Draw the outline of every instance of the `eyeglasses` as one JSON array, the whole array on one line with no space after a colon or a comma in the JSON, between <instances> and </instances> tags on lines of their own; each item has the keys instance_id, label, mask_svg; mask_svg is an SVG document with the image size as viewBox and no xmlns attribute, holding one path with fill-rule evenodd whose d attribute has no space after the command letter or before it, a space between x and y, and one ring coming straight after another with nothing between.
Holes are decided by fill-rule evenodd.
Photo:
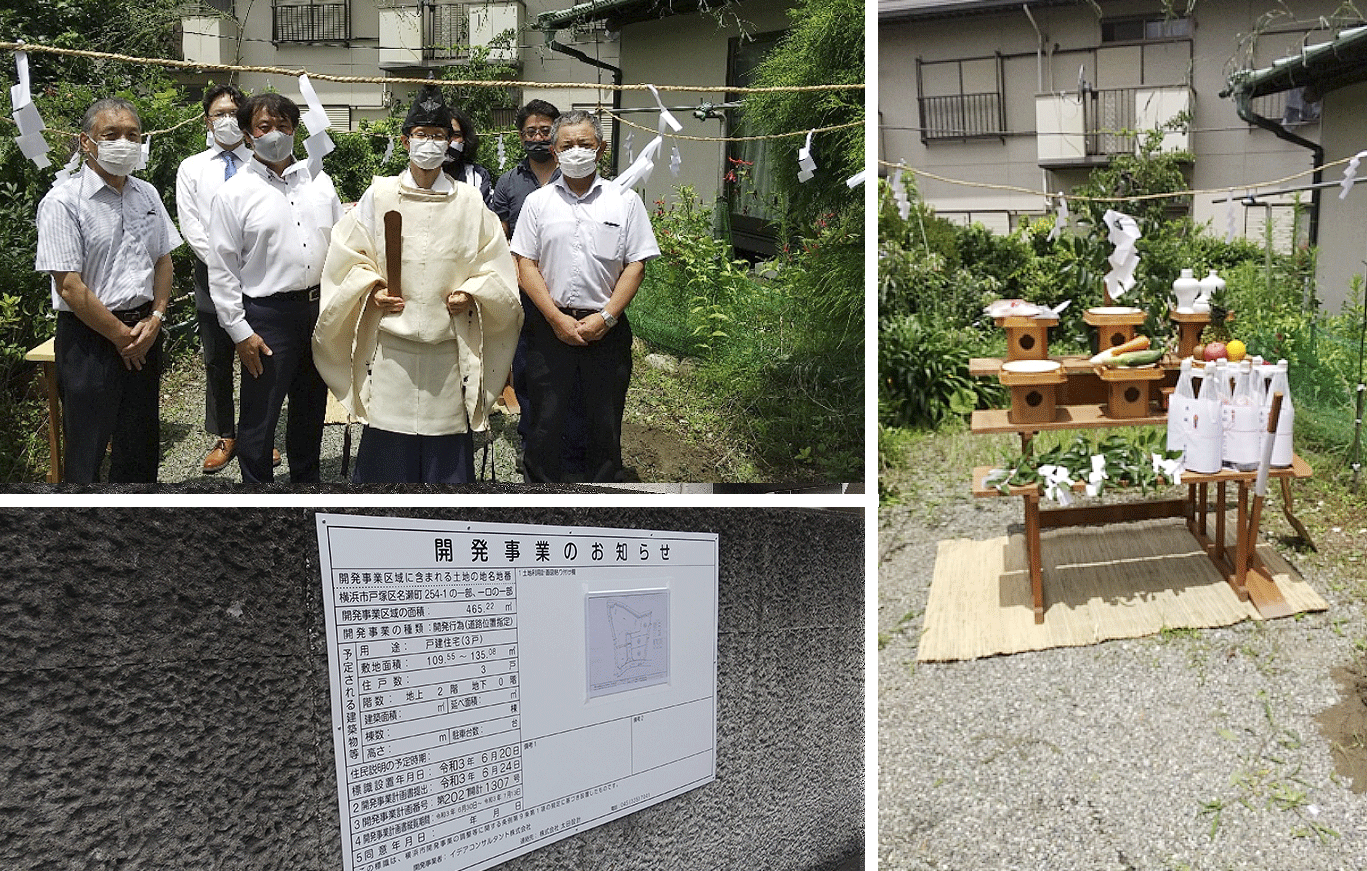
<instances>
[{"instance_id":1,"label":"eyeglasses","mask_svg":"<svg viewBox=\"0 0 1367 871\"><path fill-rule=\"evenodd\" d=\"M439 134L433 134L414 132L409 135L410 140L419 141L436 141L443 142L448 140L447 136Z\"/></svg>"},{"instance_id":2,"label":"eyeglasses","mask_svg":"<svg viewBox=\"0 0 1367 871\"><path fill-rule=\"evenodd\" d=\"M538 136L543 138L547 138L551 135L552 129L549 125L542 127L528 127L523 129L522 134L524 138L530 138Z\"/></svg>"}]
</instances>

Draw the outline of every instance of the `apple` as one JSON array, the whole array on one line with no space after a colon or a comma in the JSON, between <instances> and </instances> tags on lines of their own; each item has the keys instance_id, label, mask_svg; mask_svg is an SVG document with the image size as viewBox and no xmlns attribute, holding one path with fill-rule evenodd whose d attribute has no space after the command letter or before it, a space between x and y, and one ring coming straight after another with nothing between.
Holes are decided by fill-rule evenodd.
<instances>
[{"instance_id":1,"label":"apple","mask_svg":"<svg viewBox=\"0 0 1367 871\"><path fill-rule=\"evenodd\" d=\"M1211 342L1206 344L1203 353L1204 359L1208 362L1213 362L1227 357L1227 349L1225 343L1219 342Z\"/></svg>"}]
</instances>

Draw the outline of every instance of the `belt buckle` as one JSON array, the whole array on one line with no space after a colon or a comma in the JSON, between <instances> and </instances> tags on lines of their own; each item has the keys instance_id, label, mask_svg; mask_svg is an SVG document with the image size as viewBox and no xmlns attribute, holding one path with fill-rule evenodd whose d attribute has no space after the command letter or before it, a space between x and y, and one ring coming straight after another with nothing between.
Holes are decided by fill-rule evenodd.
<instances>
[{"instance_id":1,"label":"belt buckle","mask_svg":"<svg viewBox=\"0 0 1367 871\"><path fill-rule=\"evenodd\" d=\"M320 286L313 286L305 291L307 297L307 301L310 302L318 301L320 298L320 294L321 290Z\"/></svg>"}]
</instances>

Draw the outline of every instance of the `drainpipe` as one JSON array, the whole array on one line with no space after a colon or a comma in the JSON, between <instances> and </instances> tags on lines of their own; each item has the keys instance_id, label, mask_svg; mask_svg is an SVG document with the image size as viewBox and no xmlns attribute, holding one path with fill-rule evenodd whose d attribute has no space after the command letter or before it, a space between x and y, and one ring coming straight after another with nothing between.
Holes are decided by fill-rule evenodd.
<instances>
[{"instance_id":1,"label":"drainpipe","mask_svg":"<svg viewBox=\"0 0 1367 871\"><path fill-rule=\"evenodd\" d=\"M595 67L609 71L613 74L613 84L619 87L613 91L612 101L614 114L612 121L612 128L610 158L614 171L619 171L618 162L619 122L616 115L621 108L621 92L620 87L623 83L623 70L592 57L579 50L561 43L555 40L555 30L547 33L547 46L554 51L568 55Z\"/></svg>"},{"instance_id":2,"label":"drainpipe","mask_svg":"<svg viewBox=\"0 0 1367 871\"><path fill-rule=\"evenodd\" d=\"M1324 150L1321 145L1292 133L1278 123L1257 114L1251 109L1251 98L1246 91L1240 91L1236 96L1236 112L1241 119L1271 132L1279 138L1312 151L1313 164L1315 168L1312 181L1316 187L1312 187L1309 226L1309 243L1313 246L1318 245L1318 235L1321 199L1321 190L1319 186L1323 179Z\"/></svg>"}]
</instances>

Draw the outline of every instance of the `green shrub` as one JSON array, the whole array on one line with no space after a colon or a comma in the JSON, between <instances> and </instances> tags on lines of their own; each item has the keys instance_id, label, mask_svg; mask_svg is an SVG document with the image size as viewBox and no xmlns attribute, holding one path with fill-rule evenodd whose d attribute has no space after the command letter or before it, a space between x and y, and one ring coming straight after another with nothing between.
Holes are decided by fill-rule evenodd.
<instances>
[{"instance_id":1,"label":"green shrub","mask_svg":"<svg viewBox=\"0 0 1367 871\"><path fill-rule=\"evenodd\" d=\"M973 337L965 331L946 329L942 324L924 315L913 314L881 319L879 333L880 423L896 426L936 426L952 417L966 415L982 404L994 404L1002 399L1003 389L992 379L975 379L968 374L968 363L972 355Z\"/></svg>"}]
</instances>

